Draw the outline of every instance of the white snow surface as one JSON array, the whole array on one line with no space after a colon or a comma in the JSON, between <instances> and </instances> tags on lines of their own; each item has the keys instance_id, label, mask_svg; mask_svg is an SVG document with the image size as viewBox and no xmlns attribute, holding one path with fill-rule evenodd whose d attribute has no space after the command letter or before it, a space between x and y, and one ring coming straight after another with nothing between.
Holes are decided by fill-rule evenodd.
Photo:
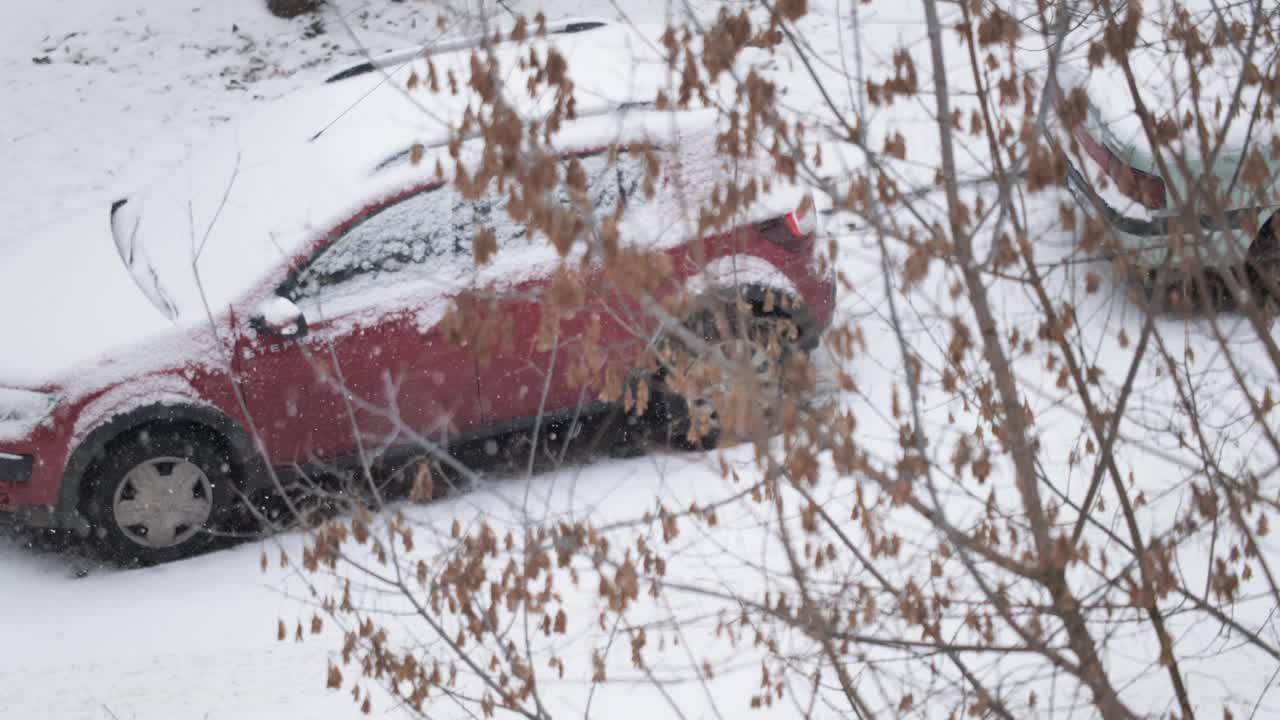
<instances>
[{"instance_id":1,"label":"white snow surface","mask_svg":"<svg viewBox=\"0 0 1280 720\"><path fill-rule=\"evenodd\" d=\"M318 81L335 57L346 63L358 56L356 46L329 33L309 42L299 39L303 24L274 20L254 1L207 3L142 0L102 3L91 0L54 0L50 2L6 2L0 5L0 63L6 97L0 136L0 314L4 335L0 357L0 386L29 386L82 379L71 375L76 367L111 350L136 348L145 337L162 345L171 325L142 294L120 261L107 221L110 204L179 163L211 130L255 110L264 100ZM403 45L377 30L362 34L374 52Z\"/></svg>"},{"instance_id":2,"label":"white snow surface","mask_svg":"<svg viewBox=\"0 0 1280 720\"><path fill-rule=\"evenodd\" d=\"M82 579L72 579L64 559L0 543L0 567L7 592L0 596L0 680L24 691L0 693L0 718L169 720L173 718L338 720L364 717L347 691L325 690L325 670L340 648L342 635L329 622L319 637L308 632L314 605L296 569L279 565L280 553L299 558L302 538L292 534L164 566L134 570L96 569ZM497 483L488 489L427 508L405 508L420 526L420 537L446 537L454 516L467 528L482 520L518 531L523 510L551 519L626 517L660 497L673 506L708 503L738 488L722 483L704 458L677 455L649 457L569 470L537 478L526 488L524 481ZM600 686L592 703L593 716L625 717L666 716L669 707L656 698L637 696L633 683ZM583 714L589 652L569 662L566 680L548 685L545 696L560 713ZM691 539L684 554L692 564L710 573L726 565L724 554L749 556L764 549L749 529L738 534L741 544L723 551ZM728 707L750 692L760 670L740 657L723 677ZM587 592L571 602L584 624L573 623L570 643L591 642L594 596ZM668 689L685 708L699 708L705 700L698 683L676 682ZM403 718L392 699L371 683L374 717ZM355 590L356 603L395 608L394 600ZM711 627L690 627L689 641L711 647ZM749 453L736 452L729 460L749 473ZM707 653L718 661L734 659L727 648ZM625 653L619 653L614 673L626 673ZM276 640L279 621L287 625L287 642ZM294 640L297 623L304 625L304 643ZM258 569L261 552L270 558L266 572ZM683 663L668 670L687 674Z\"/></svg>"},{"instance_id":3,"label":"white snow surface","mask_svg":"<svg viewBox=\"0 0 1280 720\"><path fill-rule=\"evenodd\" d=\"M265 281L282 281L286 262L354 213L406 188L434 182L438 158L446 169L444 180L451 180L453 163L442 144L447 136L440 123L458 124L464 110L460 102L420 92L408 93L397 87L413 68L405 67L385 85L380 74L367 75L293 95L238 127L194 156L175 174L129 200L119 232L144 274L148 265L157 268L162 294L174 304L172 315L183 324L202 319L205 301L216 310L234 303ZM689 209L700 207L704 194L745 168L730 167L714 157L715 116L709 112L669 113L639 111L591 116L623 103L652 100L660 77L636 86L615 81L617 69L628 65L634 32L611 27L555 40L570 62L582 119L568 123L556 140L559 152L573 152L620 143L647 143L668 147L681 163L655 202L643 204L644 213L629 211L619 230L624 241L653 245L674 244L687 240L694 229ZM797 207L801 190L781 182L739 217L744 223L773 216ZM380 161L401 155L418 141L430 148L418 165L400 161L376 172ZM503 261L480 271L496 280L529 265L522 261ZM432 58L439 72L462 71L463 58L457 54ZM525 117L545 116L545 92L521 110ZM478 142L463 147L464 162L478 157ZM520 72L513 72L512 88L524 87ZM513 53L502 52L499 61L514 64ZM310 139L318 127L327 129L315 140Z\"/></svg>"},{"instance_id":4,"label":"white snow surface","mask_svg":"<svg viewBox=\"0 0 1280 720\"><path fill-rule=\"evenodd\" d=\"M731 287L741 284L757 283L763 286L792 293L796 292L794 285L787 276L769 262L755 256L743 255L731 255L708 262L699 274L692 276L686 284L685 291L691 295L700 294L710 288Z\"/></svg>"}]
</instances>

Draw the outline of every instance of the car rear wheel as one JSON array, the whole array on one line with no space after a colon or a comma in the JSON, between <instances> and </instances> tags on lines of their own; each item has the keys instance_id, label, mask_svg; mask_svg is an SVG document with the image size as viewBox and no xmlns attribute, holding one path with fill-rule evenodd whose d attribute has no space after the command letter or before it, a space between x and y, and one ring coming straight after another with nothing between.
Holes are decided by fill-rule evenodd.
<instances>
[{"instance_id":1,"label":"car rear wheel","mask_svg":"<svg viewBox=\"0 0 1280 720\"><path fill-rule=\"evenodd\" d=\"M1251 287L1259 298L1269 298L1274 302L1280 305L1280 240L1277 236L1277 217L1280 213L1273 213L1262 226L1247 252L1247 274Z\"/></svg>"},{"instance_id":2,"label":"car rear wheel","mask_svg":"<svg viewBox=\"0 0 1280 720\"><path fill-rule=\"evenodd\" d=\"M678 340L673 340L665 354L668 367L659 380L658 419L671 444L682 449L695 450L714 449L726 435L739 440L750 438L756 429L768 429L774 418L773 411L785 392L783 371L788 355L802 351L793 341L794 325L785 319L772 316L722 317L707 311L685 325L706 343L701 352L687 350Z\"/></svg>"},{"instance_id":3,"label":"car rear wheel","mask_svg":"<svg viewBox=\"0 0 1280 720\"><path fill-rule=\"evenodd\" d=\"M87 495L86 513L105 550L115 559L127 563L156 563L187 556L207 547L213 538L210 531L224 518L233 501L233 466L229 454L211 433L191 428L144 428L116 441L90 479Z\"/></svg>"},{"instance_id":4,"label":"car rear wheel","mask_svg":"<svg viewBox=\"0 0 1280 720\"><path fill-rule=\"evenodd\" d=\"M1195 312L1232 311L1238 308L1236 295L1218 270L1205 268L1197 272L1185 272L1177 269L1151 270L1146 273L1143 285L1143 292L1152 309L1158 312ZM1238 273L1230 273L1234 283L1243 284L1245 279Z\"/></svg>"}]
</instances>

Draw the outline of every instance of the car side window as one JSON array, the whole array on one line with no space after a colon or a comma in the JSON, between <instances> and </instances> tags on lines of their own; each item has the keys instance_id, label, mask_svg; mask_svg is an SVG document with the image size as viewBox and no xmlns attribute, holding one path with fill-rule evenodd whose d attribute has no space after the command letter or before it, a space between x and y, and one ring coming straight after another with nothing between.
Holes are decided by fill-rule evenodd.
<instances>
[{"instance_id":1,"label":"car side window","mask_svg":"<svg viewBox=\"0 0 1280 720\"><path fill-rule=\"evenodd\" d=\"M508 212L510 191L499 191L495 182L481 198L467 201L454 187L439 186L416 193L366 216L316 256L295 278L285 293L296 302L358 292L370 283L381 285L432 276L443 279L471 269L473 237L482 228L493 230L500 252L509 255L535 246L526 225L513 221ZM597 218L614 212L619 202L634 202L632 198L642 198L645 167L642 155L623 152L611 163L606 152L579 158L585 174L590 200ZM564 208L572 205L568 190L562 183L555 190L555 201Z\"/></svg>"},{"instance_id":2,"label":"car side window","mask_svg":"<svg viewBox=\"0 0 1280 720\"><path fill-rule=\"evenodd\" d=\"M317 256L299 275L295 281L294 299L308 299L324 294L327 289L343 286L358 279L370 278L380 280L453 252L448 210L450 197L455 195L437 187L420 192L365 217Z\"/></svg>"},{"instance_id":3,"label":"car side window","mask_svg":"<svg viewBox=\"0 0 1280 720\"><path fill-rule=\"evenodd\" d=\"M526 225L512 221L508 212L510 192L497 192L496 183L479 200L465 201L459 197L452 211L455 232L453 241L458 251L470 254L472 241L478 229L487 228L492 230L500 253L530 247L531 243L546 241L531 238ZM642 198L645 169L643 156L621 152L611 165L607 151L579 158L586 178L590 202L597 219L613 213L620 201L635 202ZM567 186L562 183L556 185L554 201L562 207L571 207L572 203Z\"/></svg>"},{"instance_id":4,"label":"car side window","mask_svg":"<svg viewBox=\"0 0 1280 720\"><path fill-rule=\"evenodd\" d=\"M614 163L609 162L608 153L600 153L578 159L585 173L591 206L598 218L613 213L619 202L631 203L643 201L643 183L645 176L645 162L642 155L628 152L619 152ZM567 207L571 204L568 190L563 184L557 188L558 201Z\"/></svg>"},{"instance_id":5,"label":"car side window","mask_svg":"<svg viewBox=\"0 0 1280 720\"><path fill-rule=\"evenodd\" d=\"M456 201L453 205L451 218L454 231L452 241L456 250L469 256L472 254L472 242L476 232L482 228L492 229L500 249L517 246L526 241L528 236L528 228L523 224L512 221L507 211L511 194L498 192L494 182L485 194L477 200L468 201L455 194Z\"/></svg>"}]
</instances>

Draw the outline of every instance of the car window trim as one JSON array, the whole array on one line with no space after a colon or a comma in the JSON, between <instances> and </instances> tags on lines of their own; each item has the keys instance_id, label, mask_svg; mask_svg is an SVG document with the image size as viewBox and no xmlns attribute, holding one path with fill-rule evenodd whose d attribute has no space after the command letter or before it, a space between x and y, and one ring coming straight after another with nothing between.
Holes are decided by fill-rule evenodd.
<instances>
[{"instance_id":1,"label":"car window trim","mask_svg":"<svg viewBox=\"0 0 1280 720\"><path fill-rule=\"evenodd\" d=\"M420 195L447 187L447 183L441 180L433 180L426 183L420 183L405 190L394 193L379 201L365 205L361 210L337 225L325 235L326 240L313 249L306 259L290 270L286 277L276 288L275 294L297 302L298 298L294 296L298 288L299 279L315 264L320 257L337 243L366 222L386 210Z\"/></svg>"},{"instance_id":2,"label":"car window trim","mask_svg":"<svg viewBox=\"0 0 1280 720\"><path fill-rule=\"evenodd\" d=\"M313 250L307 258L288 273L285 279L276 286L275 294L295 302L299 300L296 296L299 280L327 250L365 222L386 210L421 194L446 188L450 183L434 179L429 182L415 185L408 189L392 194L382 201L368 205L327 233L328 241ZM618 154L640 154L646 149L661 153L667 149L661 144L641 142L628 144L593 146L563 153L558 158L559 162L595 157L616 150ZM618 177L619 190L626 201L626 193Z\"/></svg>"}]
</instances>

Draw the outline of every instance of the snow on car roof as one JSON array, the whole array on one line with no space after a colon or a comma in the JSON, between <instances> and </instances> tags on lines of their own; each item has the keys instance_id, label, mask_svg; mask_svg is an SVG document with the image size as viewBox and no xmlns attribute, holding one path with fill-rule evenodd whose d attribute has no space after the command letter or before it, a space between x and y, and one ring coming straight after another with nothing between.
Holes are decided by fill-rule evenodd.
<instances>
[{"instance_id":1,"label":"snow on car roof","mask_svg":"<svg viewBox=\"0 0 1280 720\"><path fill-rule=\"evenodd\" d=\"M263 282L265 272L292 258L326 231L378 199L434 177L437 157L447 172L454 164L443 147L473 101L465 90L454 96L447 90L450 72L462 86L471 75L471 50L430 57L443 92L405 91L412 73L427 78L427 60L379 70L301 92L270 107L205 145L175 174L129 200L112 219L118 244L146 293L175 320L198 320L205 317L205 302L215 311L234 303ZM638 140L668 145L678 138L683 158L697 145L698 162L684 162L682 190L712 188L721 164L714 162L714 112L659 112L643 109L671 79L653 36L622 25L611 25L586 32L551 37L524 44L507 43L493 48L505 78L508 99L525 118L546 116L555 103L551 90L541 89L535 96L526 90L529 72L518 65L533 49L543 59L552 44L568 61L579 119L567 124L555 141L562 152ZM796 190L778 182L774 193L760 200L753 215L778 214L797 205ZM418 142L429 148L420 164L388 162ZM678 242L696 227L691 223L681 232L666 232L661 239ZM704 198L684 197L679 205L694 209L693 216ZM651 222L626 223L635 230L652 229Z\"/></svg>"}]
</instances>

